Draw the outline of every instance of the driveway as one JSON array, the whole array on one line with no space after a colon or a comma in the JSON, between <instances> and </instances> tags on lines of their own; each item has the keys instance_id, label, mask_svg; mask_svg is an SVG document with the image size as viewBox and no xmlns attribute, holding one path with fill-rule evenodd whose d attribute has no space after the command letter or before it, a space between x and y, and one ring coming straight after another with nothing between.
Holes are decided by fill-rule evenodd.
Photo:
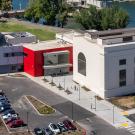
<instances>
[{"instance_id":1,"label":"driveway","mask_svg":"<svg viewBox=\"0 0 135 135\"><path fill-rule=\"evenodd\" d=\"M86 110L79 106L74 104L66 99L60 96L37 84L33 82L28 78L18 78L8 77L4 76L6 77L0 77L0 89L4 90L7 96L13 105L14 109L19 113L22 119L26 122L28 121L29 128L32 130L35 127L45 127L51 122L57 122L67 117L69 117L75 120L88 129L91 125L97 130L98 134L99 135L132 135L123 129L116 129L101 119L96 116L92 113ZM53 115L45 116L39 116L27 102L23 101L23 96L25 95L32 95L54 107L57 111ZM28 120L27 117L27 113L28 115Z\"/></svg>"}]
</instances>

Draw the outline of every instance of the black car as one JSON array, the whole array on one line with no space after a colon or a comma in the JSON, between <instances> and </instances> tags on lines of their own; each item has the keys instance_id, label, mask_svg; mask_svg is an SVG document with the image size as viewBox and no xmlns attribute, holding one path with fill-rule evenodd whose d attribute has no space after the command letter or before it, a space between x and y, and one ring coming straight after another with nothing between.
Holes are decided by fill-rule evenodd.
<instances>
[{"instance_id":1,"label":"black car","mask_svg":"<svg viewBox=\"0 0 135 135\"><path fill-rule=\"evenodd\" d=\"M0 95L2 95L3 97L4 93L3 90L0 90Z\"/></svg>"},{"instance_id":2,"label":"black car","mask_svg":"<svg viewBox=\"0 0 135 135\"><path fill-rule=\"evenodd\" d=\"M11 109L10 105L5 105L0 107L0 112L4 112L6 110Z\"/></svg>"},{"instance_id":3,"label":"black car","mask_svg":"<svg viewBox=\"0 0 135 135\"><path fill-rule=\"evenodd\" d=\"M2 112L2 115L6 115L10 113L11 114L16 114L16 112L11 108Z\"/></svg>"},{"instance_id":4,"label":"black car","mask_svg":"<svg viewBox=\"0 0 135 135\"><path fill-rule=\"evenodd\" d=\"M35 128L34 131L35 135L45 135L44 131L40 128Z\"/></svg>"},{"instance_id":5,"label":"black car","mask_svg":"<svg viewBox=\"0 0 135 135\"><path fill-rule=\"evenodd\" d=\"M65 132L68 131L68 130L62 122L59 122L57 125L61 132Z\"/></svg>"},{"instance_id":6,"label":"black car","mask_svg":"<svg viewBox=\"0 0 135 135\"><path fill-rule=\"evenodd\" d=\"M45 135L54 135L54 133L48 128L46 128L45 131Z\"/></svg>"}]
</instances>

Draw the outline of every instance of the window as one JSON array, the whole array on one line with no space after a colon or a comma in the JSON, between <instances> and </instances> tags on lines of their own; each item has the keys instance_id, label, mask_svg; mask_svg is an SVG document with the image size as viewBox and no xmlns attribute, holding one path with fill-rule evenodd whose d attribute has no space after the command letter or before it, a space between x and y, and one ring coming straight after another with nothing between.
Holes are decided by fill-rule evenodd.
<instances>
[{"instance_id":1,"label":"window","mask_svg":"<svg viewBox=\"0 0 135 135\"><path fill-rule=\"evenodd\" d=\"M15 54L14 52L15 56L24 56L23 52L15 52Z\"/></svg>"},{"instance_id":2,"label":"window","mask_svg":"<svg viewBox=\"0 0 135 135\"><path fill-rule=\"evenodd\" d=\"M9 57L9 53L4 53L4 57Z\"/></svg>"},{"instance_id":3,"label":"window","mask_svg":"<svg viewBox=\"0 0 135 135\"><path fill-rule=\"evenodd\" d=\"M78 56L78 72L83 75L86 76L86 59L83 53L79 53Z\"/></svg>"},{"instance_id":4,"label":"window","mask_svg":"<svg viewBox=\"0 0 135 135\"><path fill-rule=\"evenodd\" d=\"M126 59L122 59L120 60L119 61L119 65L126 65Z\"/></svg>"},{"instance_id":5,"label":"window","mask_svg":"<svg viewBox=\"0 0 135 135\"><path fill-rule=\"evenodd\" d=\"M126 36L128 37L123 37L123 42L126 42L134 40L133 39L133 37L131 36Z\"/></svg>"},{"instance_id":6,"label":"window","mask_svg":"<svg viewBox=\"0 0 135 135\"><path fill-rule=\"evenodd\" d=\"M14 64L12 67L11 65L11 70L14 71L16 71L16 66Z\"/></svg>"},{"instance_id":7,"label":"window","mask_svg":"<svg viewBox=\"0 0 135 135\"><path fill-rule=\"evenodd\" d=\"M122 70L120 70L119 73L119 86L121 87L126 86L126 70L124 69Z\"/></svg>"}]
</instances>

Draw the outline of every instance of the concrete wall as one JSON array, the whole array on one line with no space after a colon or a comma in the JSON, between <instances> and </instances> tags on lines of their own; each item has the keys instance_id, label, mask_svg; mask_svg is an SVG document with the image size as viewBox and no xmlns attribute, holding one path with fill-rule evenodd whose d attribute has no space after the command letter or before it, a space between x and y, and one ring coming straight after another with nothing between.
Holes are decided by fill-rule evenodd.
<instances>
[{"instance_id":1,"label":"concrete wall","mask_svg":"<svg viewBox=\"0 0 135 135\"><path fill-rule=\"evenodd\" d=\"M81 86L84 86L92 90L96 93L102 97L104 97L104 90L105 84L104 80L105 76L104 71L104 50L101 46L91 43L86 39L81 36L78 36L74 37L73 54L73 80L79 83L80 83ZM85 55L86 59L86 76L82 75L79 73L78 72L78 56L79 52L81 52Z\"/></svg>"}]
</instances>

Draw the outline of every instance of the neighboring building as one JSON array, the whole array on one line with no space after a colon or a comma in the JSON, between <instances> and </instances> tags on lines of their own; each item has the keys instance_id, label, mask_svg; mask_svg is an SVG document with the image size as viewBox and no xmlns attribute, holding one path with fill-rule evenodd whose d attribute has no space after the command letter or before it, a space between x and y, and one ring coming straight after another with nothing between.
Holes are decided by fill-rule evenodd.
<instances>
[{"instance_id":1,"label":"neighboring building","mask_svg":"<svg viewBox=\"0 0 135 135\"><path fill-rule=\"evenodd\" d=\"M15 44L26 43L30 43L38 41L37 40L36 36L31 34L32 33L24 32L10 32L12 33L7 32L3 32L0 34L4 35L5 39L8 44Z\"/></svg>"},{"instance_id":2,"label":"neighboring building","mask_svg":"<svg viewBox=\"0 0 135 135\"><path fill-rule=\"evenodd\" d=\"M106 7L111 6L112 2L112 0L67 0L67 3L77 8L81 7L85 7L86 8L90 6L91 5L93 5L99 8L103 8Z\"/></svg>"},{"instance_id":3,"label":"neighboring building","mask_svg":"<svg viewBox=\"0 0 135 135\"><path fill-rule=\"evenodd\" d=\"M135 28L130 28L132 29L125 29L111 30L105 31L89 32L85 32L85 34L75 35L73 39L73 80L77 82L82 86L86 87L91 90L93 91L103 98L111 97L130 94L135 92Z\"/></svg>"},{"instance_id":4,"label":"neighboring building","mask_svg":"<svg viewBox=\"0 0 135 135\"><path fill-rule=\"evenodd\" d=\"M36 38L35 36L30 34L31 33L0 33L0 74L5 73L15 72L19 71L23 71L23 56L24 58L23 51L23 43L27 43L36 42Z\"/></svg>"},{"instance_id":5,"label":"neighboring building","mask_svg":"<svg viewBox=\"0 0 135 135\"><path fill-rule=\"evenodd\" d=\"M25 72L33 76L38 77L36 76L41 76L46 75L44 76L51 75L60 75L68 73L71 71L72 71L73 56L72 51L72 44L66 43L62 43L57 40L51 40L53 41L40 42L36 44L28 44L24 45L24 55L25 53L24 62L24 72Z\"/></svg>"}]
</instances>

